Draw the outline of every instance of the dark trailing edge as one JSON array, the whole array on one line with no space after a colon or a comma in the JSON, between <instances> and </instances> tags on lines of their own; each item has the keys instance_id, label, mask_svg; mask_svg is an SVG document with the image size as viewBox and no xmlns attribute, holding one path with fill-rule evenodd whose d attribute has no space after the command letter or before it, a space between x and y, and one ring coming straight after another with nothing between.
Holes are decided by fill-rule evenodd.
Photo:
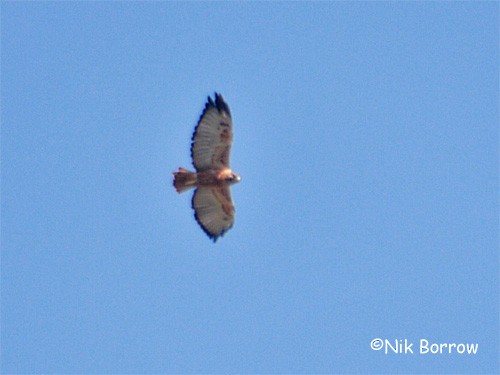
<instances>
[{"instance_id":1,"label":"dark trailing edge","mask_svg":"<svg viewBox=\"0 0 500 375\"><path fill-rule=\"evenodd\" d=\"M202 119L207 111L212 108L216 108L219 112L219 113L226 112L231 119L231 115L230 110L228 104L224 100L223 96L215 91L215 104L212 98L208 96L206 105L199 119L192 135L191 141L192 139L190 154L192 161L193 159L193 155L194 139L197 131ZM220 124L224 126L228 126L228 124L222 123ZM193 164L194 166L194 161Z\"/></svg>"},{"instance_id":2,"label":"dark trailing edge","mask_svg":"<svg viewBox=\"0 0 500 375\"><path fill-rule=\"evenodd\" d=\"M209 232L208 231L203 225L199 219L194 206L194 198L197 192L197 188L193 194L191 202L191 205L194 212L194 216L196 221L200 227L211 240L215 243L219 237L223 237L226 232L230 229L231 229L233 225L222 231L219 235L215 235Z\"/></svg>"}]
</instances>

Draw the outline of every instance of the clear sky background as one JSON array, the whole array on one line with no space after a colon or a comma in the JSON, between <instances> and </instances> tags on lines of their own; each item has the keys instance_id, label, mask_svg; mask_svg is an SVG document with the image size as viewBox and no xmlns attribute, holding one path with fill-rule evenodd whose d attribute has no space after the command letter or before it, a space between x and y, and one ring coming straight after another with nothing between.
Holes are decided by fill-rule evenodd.
<instances>
[{"instance_id":1,"label":"clear sky background","mask_svg":"<svg viewBox=\"0 0 500 375\"><path fill-rule=\"evenodd\" d=\"M499 3L472 2L302 2L296 3L202 2L1 2L1 369L3 373L490 373L499 372L499 211L498 207L499 43ZM181 166L190 167L190 137L208 96L221 91L231 108L234 122L233 168L243 180L232 188L237 214L235 227L214 245L196 224L190 205L191 193L179 195L173 190L171 172ZM419 355L417 344L423 338L435 343L478 343L477 355ZM389 354L370 349L373 338L414 341L415 355Z\"/></svg>"}]
</instances>

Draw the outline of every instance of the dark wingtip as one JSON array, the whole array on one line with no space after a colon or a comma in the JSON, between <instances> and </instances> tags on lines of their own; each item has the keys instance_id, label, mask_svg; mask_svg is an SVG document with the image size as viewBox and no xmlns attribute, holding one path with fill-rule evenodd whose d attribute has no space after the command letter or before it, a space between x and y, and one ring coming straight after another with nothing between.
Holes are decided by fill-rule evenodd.
<instances>
[{"instance_id":1,"label":"dark wingtip","mask_svg":"<svg viewBox=\"0 0 500 375\"><path fill-rule=\"evenodd\" d=\"M215 92L215 105L219 112L226 112L229 117L231 117L231 113L228 105L224 100L223 96L219 93Z\"/></svg>"},{"instance_id":2,"label":"dark wingtip","mask_svg":"<svg viewBox=\"0 0 500 375\"><path fill-rule=\"evenodd\" d=\"M207 107L207 109L215 106L215 104L213 100L209 95L207 98L206 109Z\"/></svg>"}]
</instances>

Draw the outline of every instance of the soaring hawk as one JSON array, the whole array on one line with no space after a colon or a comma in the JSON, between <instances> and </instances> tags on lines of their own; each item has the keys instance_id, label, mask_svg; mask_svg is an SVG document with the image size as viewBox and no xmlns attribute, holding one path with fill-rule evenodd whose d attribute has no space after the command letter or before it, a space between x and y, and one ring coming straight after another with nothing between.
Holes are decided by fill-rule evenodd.
<instances>
[{"instance_id":1,"label":"soaring hawk","mask_svg":"<svg viewBox=\"0 0 500 375\"><path fill-rule=\"evenodd\" d=\"M233 226L235 218L235 208L231 197L230 186L240 181L240 176L230 170L230 153L233 137L233 128L231 115L229 107L220 94L215 93L215 102L209 97L192 137L191 152L192 162L197 172L191 172L181 167L174 174L174 186L177 192L181 193L193 187L196 188L192 198L192 205L195 215L195 219L211 240L215 241Z\"/></svg>"}]
</instances>

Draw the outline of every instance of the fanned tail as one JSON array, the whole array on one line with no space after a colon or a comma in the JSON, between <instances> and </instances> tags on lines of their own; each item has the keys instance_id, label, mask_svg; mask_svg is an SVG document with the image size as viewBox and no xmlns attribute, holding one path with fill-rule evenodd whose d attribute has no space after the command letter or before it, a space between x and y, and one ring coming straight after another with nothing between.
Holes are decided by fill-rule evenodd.
<instances>
[{"instance_id":1,"label":"fanned tail","mask_svg":"<svg viewBox=\"0 0 500 375\"><path fill-rule=\"evenodd\" d=\"M191 188L196 186L197 178L196 173L191 172L183 168L179 168L178 172L173 172L174 180L173 184L177 192L180 193L187 191Z\"/></svg>"}]
</instances>

